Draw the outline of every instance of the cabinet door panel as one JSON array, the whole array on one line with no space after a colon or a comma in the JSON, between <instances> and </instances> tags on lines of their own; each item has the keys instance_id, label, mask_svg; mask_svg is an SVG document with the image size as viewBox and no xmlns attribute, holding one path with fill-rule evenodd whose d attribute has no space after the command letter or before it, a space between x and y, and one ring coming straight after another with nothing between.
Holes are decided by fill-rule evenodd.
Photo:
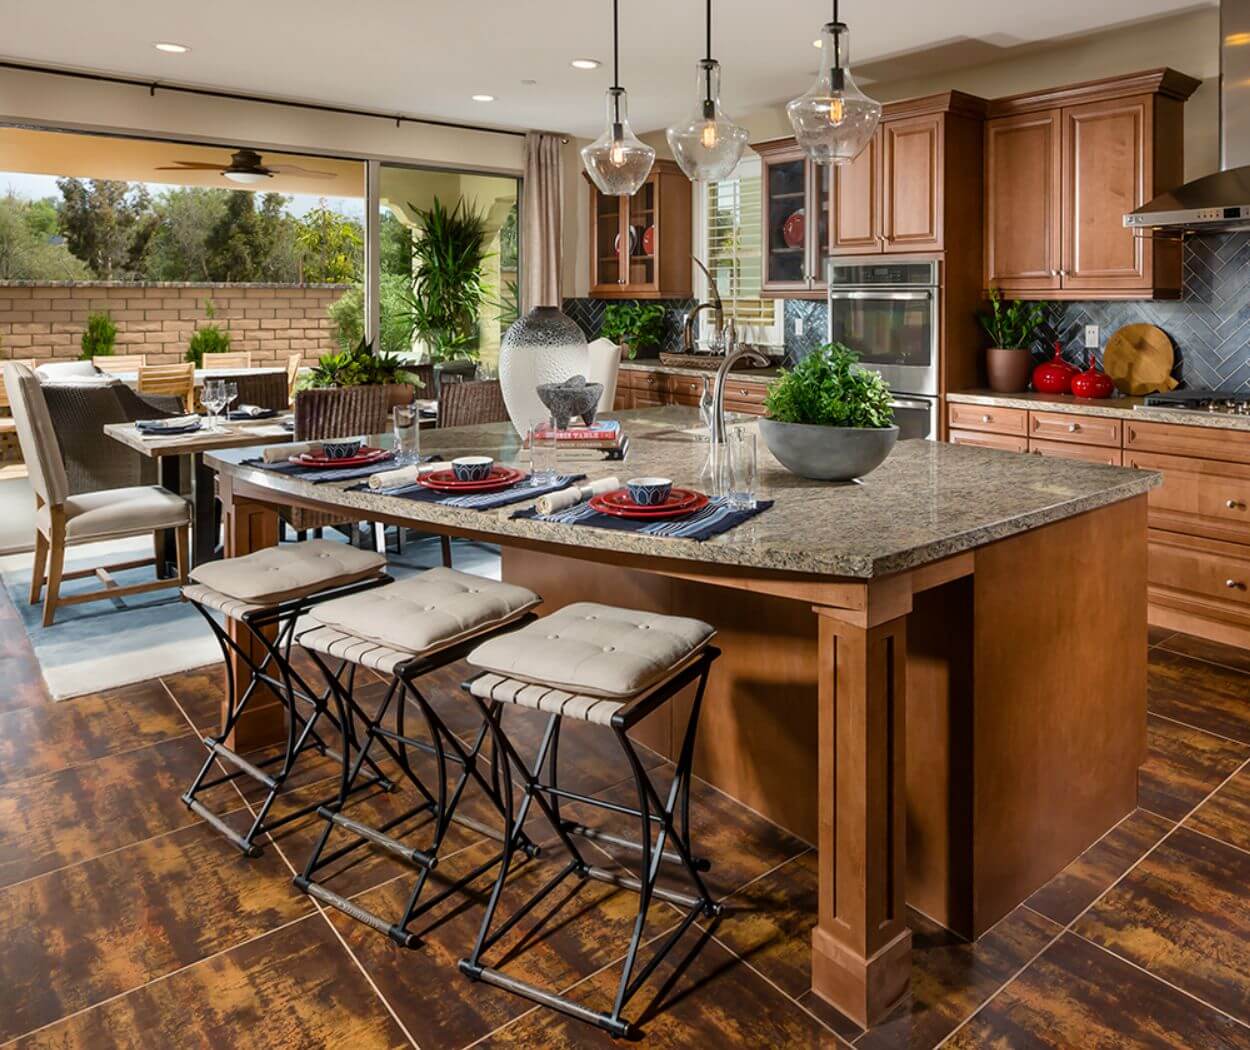
<instances>
[{"instance_id":1,"label":"cabinet door panel","mask_svg":"<svg viewBox=\"0 0 1250 1050\"><path fill-rule=\"evenodd\" d=\"M619 293L625 281L625 272L622 253L620 249L621 236L625 229L625 210L621 198L602 194L591 184L591 294Z\"/></svg>"},{"instance_id":2,"label":"cabinet door panel","mask_svg":"<svg viewBox=\"0 0 1250 1050\"><path fill-rule=\"evenodd\" d=\"M764 267L763 286L765 290L775 292L809 291L808 277L809 243L806 228L812 217L808 209L810 202L808 165L805 154L796 149L762 156L764 202L763 206Z\"/></svg>"},{"instance_id":3,"label":"cabinet door panel","mask_svg":"<svg viewBox=\"0 0 1250 1050\"><path fill-rule=\"evenodd\" d=\"M1148 200L1151 190L1146 158L1151 155L1150 100L1146 97L1065 108L1063 112L1063 240L1061 269L1064 289L1128 289L1140 287L1148 291L1151 283L1149 242L1123 227L1122 216Z\"/></svg>"},{"instance_id":4,"label":"cabinet door panel","mask_svg":"<svg viewBox=\"0 0 1250 1050\"><path fill-rule=\"evenodd\" d=\"M882 132L878 131L858 157L848 164L836 169L832 207L832 232L831 253L837 255L875 254L882 252L881 231L881 146Z\"/></svg>"},{"instance_id":5,"label":"cabinet door panel","mask_svg":"<svg viewBox=\"0 0 1250 1050\"><path fill-rule=\"evenodd\" d=\"M885 251L941 250L942 246L942 116L936 115L887 122L882 125L883 217L882 232Z\"/></svg>"},{"instance_id":6,"label":"cabinet door panel","mask_svg":"<svg viewBox=\"0 0 1250 1050\"><path fill-rule=\"evenodd\" d=\"M1059 289L1061 160L1060 111L1052 110L990 120L986 126L986 154L985 277L987 286L998 286L1004 292Z\"/></svg>"}]
</instances>

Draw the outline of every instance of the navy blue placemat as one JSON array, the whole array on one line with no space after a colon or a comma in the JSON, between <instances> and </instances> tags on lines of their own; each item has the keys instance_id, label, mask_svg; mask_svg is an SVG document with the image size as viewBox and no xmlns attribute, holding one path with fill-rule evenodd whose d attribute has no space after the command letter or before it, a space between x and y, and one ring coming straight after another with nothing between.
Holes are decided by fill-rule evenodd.
<instances>
[{"instance_id":1,"label":"navy blue placemat","mask_svg":"<svg viewBox=\"0 0 1250 1050\"><path fill-rule=\"evenodd\" d=\"M588 502L544 517L534 508L518 510L510 516L515 519L539 520L545 523L581 525L653 536L668 536L702 541L731 530L773 506L772 500L758 501L753 509L732 509L724 497L710 499L706 507L689 517L657 521L623 518L601 513L593 509Z\"/></svg>"},{"instance_id":2,"label":"navy blue placemat","mask_svg":"<svg viewBox=\"0 0 1250 1050\"><path fill-rule=\"evenodd\" d=\"M285 461L266 463L259 457L242 461L243 465L249 466L279 474L296 477L302 480L318 483L353 480L367 477L383 471L395 469L394 456L369 464L352 467L330 468L311 468Z\"/></svg>"},{"instance_id":3,"label":"navy blue placemat","mask_svg":"<svg viewBox=\"0 0 1250 1050\"><path fill-rule=\"evenodd\" d=\"M491 492L460 495L438 491L418 484L409 485L394 489L382 489L370 490L375 493L420 502L438 503L447 506L469 509L487 510L538 498L543 495L560 490L585 479L585 474L571 475L558 475L551 484L535 487L525 482L520 482L508 488ZM368 486L354 486L353 491L364 489Z\"/></svg>"}]
</instances>

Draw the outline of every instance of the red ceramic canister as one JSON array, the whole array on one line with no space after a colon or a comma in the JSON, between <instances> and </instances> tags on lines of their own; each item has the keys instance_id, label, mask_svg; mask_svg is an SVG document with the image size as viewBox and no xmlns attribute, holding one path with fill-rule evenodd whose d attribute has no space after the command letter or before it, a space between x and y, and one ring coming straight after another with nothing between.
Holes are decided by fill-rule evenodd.
<instances>
[{"instance_id":1,"label":"red ceramic canister","mask_svg":"<svg viewBox=\"0 0 1250 1050\"><path fill-rule=\"evenodd\" d=\"M1062 359L1060 340L1055 340L1053 358L1035 367L1032 374L1032 385L1035 391L1043 393L1061 394L1068 393L1077 369Z\"/></svg>"},{"instance_id":2,"label":"red ceramic canister","mask_svg":"<svg viewBox=\"0 0 1250 1050\"><path fill-rule=\"evenodd\" d=\"M1110 398L1114 390L1114 383L1107 374L1099 369L1092 350L1089 355L1089 366L1087 370L1072 377L1071 384L1071 392L1078 397L1090 399Z\"/></svg>"}]
</instances>

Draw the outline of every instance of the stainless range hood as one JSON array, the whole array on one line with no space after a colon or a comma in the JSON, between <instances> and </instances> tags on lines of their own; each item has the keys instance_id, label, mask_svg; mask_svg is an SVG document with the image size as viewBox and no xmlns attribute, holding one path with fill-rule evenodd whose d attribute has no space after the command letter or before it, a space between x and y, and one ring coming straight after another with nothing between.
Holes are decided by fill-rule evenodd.
<instances>
[{"instance_id":1,"label":"stainless range hood","mask_svg":"<svg viewBox=\"0 0 1250 1050\"><path fill-rule=\"evenodd\" d=\"M1250 230L1250 0L1221 0L1221 79L1220 126L1221 171L1190 182L1157 196L1147 204L1124 216L1124 226L1134 229L1163 231L1181 234Z\"/></svg>"}]
</instances>

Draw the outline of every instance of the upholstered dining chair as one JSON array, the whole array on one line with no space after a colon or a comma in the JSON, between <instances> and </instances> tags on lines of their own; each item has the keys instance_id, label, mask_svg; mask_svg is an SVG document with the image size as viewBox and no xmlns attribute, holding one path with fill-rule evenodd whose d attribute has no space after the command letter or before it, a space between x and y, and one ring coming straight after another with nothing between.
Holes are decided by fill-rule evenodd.
<instances>
[{"instance_id":1,"label":"upholstered dining chair","mask_svg":"<svg viewBox=\"0 0 1250 1050\"><path fill-rule=\"evenodd\" d=\"M110 374L139 372L146 364L146 354L127 354L125 355L100 355L92 357L91 362L99 371Z\"/></svg>"},{"instance_id":2,"label":"upholstered dining chair","mask_svg":"<svg viewBox=\"0 0 1250 1050\"><path fill-rule=\"evenodd\" d=\"M295 351L288 356L286 368L287 386L288 395L287 400L289 405L294 403L298 378L304 355L299 351Z\"/></svg>"},{"instance_id":3,"label":"upholstered dining chair","mask_svg":"<svg viewBox=\"0 0 1250 1050\"><path fill-rule=\"evenodd\" d=\"M181 398L186 412L194 412L194 365L190 362L176 364L143 366L138 373L138 390L140 394L171 395Z\"/></svg>"},{"instance_id":4,"label":"upholstered dining chair","mask_svg":"<svg viewBox=\"0 0 1250 1050\"><path fill-rule=\"evenodd\" d=\"M252 357L250 352L244 351L207 354L203 357L202 368L217 371L222 371L240 369L248 369L252 367Z\"/></svg>"},{"instance_id":5,"label":"upholstered dining chair","mask_svg":"<svg viewBox=\"0 0 1250 1050\"><path fill-rule=\"evenodd\" d=\"M43 626L52 626L58 606L127 596L186 583L191 508L187 501L159 486L136 486L71 495L58 440L39 380L30 367L10 362L3 370L21 448L36 501L36 535L29 603L38 604L46 582L47 592L44 598ZM145 534L153 534L154 557L68 572L63 571L66 547ZM161 533L173 529L177 540L177 577L121 586L109 585L108 572L156 564L155 550ZM103 587L69 596L60 595L63 580L96 575L107 582Z\"/></svg>"},{"instance_id":6,"label":"upholstered dining chair","mask_svg":"<svg viewBox=\"0 0 1250 1050\"><path fill-rule=\"evenodd\" d=\"M15 421L9 416L1 416L0 421L0 435L15 434L16 430ZM10 409L10 401L4 381L0 376L0 409L5 410ZM14 359L13 363L23 365L31 370L35 369L35 359Z\"/></svg>"}]
</instances>

